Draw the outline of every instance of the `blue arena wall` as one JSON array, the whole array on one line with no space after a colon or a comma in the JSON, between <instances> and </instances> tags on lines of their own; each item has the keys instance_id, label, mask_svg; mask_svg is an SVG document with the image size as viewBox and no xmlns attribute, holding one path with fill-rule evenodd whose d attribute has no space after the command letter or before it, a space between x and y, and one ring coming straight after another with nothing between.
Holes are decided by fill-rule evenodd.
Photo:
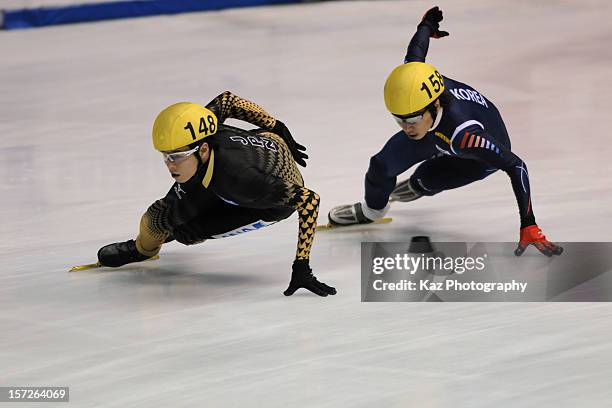
<instances>
[{"instance_id":1,"label":"blue arena wall","mask_svg":"<svg viewBox=\"0 0 612 408\"><path fill-rule=\"evenodd\" d=\"M303 0L150 0L146 1L140 0L132 0L130 1L119 1L104 3L83 4L52 7L44 7L3 11L2 28L7 30L14 29L21 29L63 24L98 21L103 20L138 17L201 11L219 10L230 8L297 3Z\"/></svg>"}]
</instances>

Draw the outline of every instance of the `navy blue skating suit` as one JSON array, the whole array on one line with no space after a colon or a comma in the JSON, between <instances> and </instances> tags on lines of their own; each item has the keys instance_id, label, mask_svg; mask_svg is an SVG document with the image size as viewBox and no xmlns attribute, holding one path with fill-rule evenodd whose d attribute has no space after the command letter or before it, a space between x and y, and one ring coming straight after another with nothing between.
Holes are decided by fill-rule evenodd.
<instances>
[{"instance_id":1,"label":"navy blue skating suit","mask_svg":"<svg viewBox=\"0 0 612 408\"><path fill-rule=\"evenodd\" d=\"M510 178L519 209L521 220L521 228L535 224L535 219L531 206L529 180L527 167L523 161L511 151L511 143L501 115L492 102L472 87L444 76L444 80L449 102L436 117L433 126L422 140L411 140L402 130L394 135L376 155L372 157L365 181L365 197L367 206L376 210L384 209L396 184L396 176L422 161L410 179L413 188L424 195L433 195L445 190L454 189L484 178L498 170L503 170ZM411 40L404 62L425 62L431 30L428 26L421 25Z\"/></svg>"}]
</instances>

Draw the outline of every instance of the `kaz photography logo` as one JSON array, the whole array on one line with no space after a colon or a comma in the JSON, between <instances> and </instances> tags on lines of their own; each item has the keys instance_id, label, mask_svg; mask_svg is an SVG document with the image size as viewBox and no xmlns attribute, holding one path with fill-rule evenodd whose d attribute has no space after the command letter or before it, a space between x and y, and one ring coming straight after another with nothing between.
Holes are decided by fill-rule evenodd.
<instances>
[{"instance_id":1,"label":"kaz photography logo","mask_svg":"<svg viewBox=\"0 0 612 408\"><path fill-rule=\"evenodd\" d=\"M372 259L372 274L381 275L387 271L402 271L411 276L420 271L427 271L432 277L416 280L404 279L388 282L381 278L373 280L373 289L379 291L389 290L394 291L406 291L425 290L442 291L446 290L463 291L481 291L488 293L495 290L505 292L519 290L524 293L528 283L515 281L507 282L477 282L473 280L463 282L458 279L447 278L443 280L434 279L435 275L447 276L453 273L459 275L468 272L485 270L486 266L485 261L488 256L486 253L478 257L465 256L457 257L443 256L434 253L429 255L403 253L405 254L396 254L392 257L376 257Z\"/></svg>"},{"instance_id":2,"label":"kaz photography logo","mask_svg":"<svg viewBox=\"0 0 612 408\"><path fill-rule=\"evenodd\" d=\"M515 243L430 242L427 237L413 237L412 242L362 242L361 265L361 299L365 302L462 301L612 301L612 295L601 288L601 279L612 279L612 243L566 243L567 249L561 257L547 258L535 250L521 257L514 256Z\"/></svg>"}]
</instances>

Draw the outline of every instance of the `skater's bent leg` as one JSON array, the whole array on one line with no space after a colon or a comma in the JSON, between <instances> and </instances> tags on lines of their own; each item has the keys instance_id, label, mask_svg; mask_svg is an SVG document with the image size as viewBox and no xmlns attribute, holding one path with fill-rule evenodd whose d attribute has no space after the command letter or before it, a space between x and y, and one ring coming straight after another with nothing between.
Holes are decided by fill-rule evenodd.
<instances>
[{"instance_id":1,"label":"skater's bent leg","mask_svg":"<svg viewBox=\"0 0 612 408\"><path fill-rule=\"evenodd\" d=\"M394 189L396 182L396 175L389 168L386 162L378 155L376 155L371 158L369 167L365 179L365 202L369 208L381 210L385 208L387 204L389 195Z\"/></svg>"},{"instance_id":2,"label":"skater's bent leg","mask_svg":"<svg viewBox=\"0 0 612 408\"><path fill-rule=\"evenodd\" d=\"M150 207L141 219L140 226L140 231L136 241L131 239L127 241L109 244L99 249L98 254L98 261L101 265L111 267L119 267L130 263L142 261L154 256L158 253L162 245L170 235L170 230L167 220L167 207L162 200L158 200Z\"/></svg>"},{"instance_id":3,"label":"skater's bent leg","mask_svg":"<svg viewBox=\"0 0 612 408\"><path fill-rule=\"evenodd\" d=\"M436 152L435 146L432 140L426 139L416 141L409 138L404 132L400 131L390 138L380 152L371 157L369 166L365 179L365 201L359 203L337 206L331 209L328 215L330 223L338 225L347 225L368 223L383 218L389 208L389 197L396 187L397 176L417 163L434 156Z\"/></svg>"},{"instance_id":4,"label":"skater's bent leg","mask_svg":"<svg viewBox=\"0 0 612 408\"><path fill-rule=\"evenodd\" d=\"M483 163L473 160L446 156L442 156L427 160L420 164L410 178L410 183L413 189L421 194L431 196L443 191L458 188L479 180L483 179L496 171L496 169L490 167Z\"/></svg>"},{"instance_id":5,"label":"skater's bent leg","mask_svg":"<svg viewBox=\"0 0 612 408\"><path fill-rule=\"evenodd\" d=\"M396 186L397 176L405 171L417 163L434 156L436 151L433 141L426 139L416 141L410 139L402 130L391 138L385 145L382 150L371 158L370 163L365 179L365 206L371 210L384 210L387 205L390 195Z\"/></svg>"},{"instance_id":6,"label":"skater's bent leg","mask_svg":"<svg viewBox=\"0 0 612 408\"><path fill-rule=\"evenodd\" d=\"M151 257L158 254L163 243L165 243L170 235L170 228L167 219L167 206L161 199L151 205L141 219L139 233L136 239L136 247L139 253L146 256Z\"/></svg>"}]
</instances>

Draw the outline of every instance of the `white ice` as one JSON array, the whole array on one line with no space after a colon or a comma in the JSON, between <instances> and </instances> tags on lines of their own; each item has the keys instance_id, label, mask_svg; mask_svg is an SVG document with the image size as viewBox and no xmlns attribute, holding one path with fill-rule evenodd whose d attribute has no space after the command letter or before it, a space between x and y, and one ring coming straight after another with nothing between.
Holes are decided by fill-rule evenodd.
<instances>
[{"instance_id":1,"label":"white ice","mask_svg":"<svg viewBox=\"0 0 612 408\"><path fill-rule=\"evenodd\" d=\"M400 63L417 22L431 4L421 0L317 3L104 22L0 33L0 232L0 386L70 386L71 406L88 407L575 407L609 407L612 354L610 321L612 308L606 303L360 303L360 241L402 241L423 233L438 241L515 241L519 234L517 209L508 178L502 173L461 189L391 208L392 224L353 231L333 231L316 235L311 264L321 280L338 287L339 295L322 299L305 292L284 298L296 241L296 216L264 230L191 247L173 243L163 248L161 260L118 269L67 273L69 266L94 261L99 246L135 236L140 215L152 201L164 195L172 182L158 153L151 148L150 129L156 114L165 106L183 99L205 103L226 89L259 103L289 126L297 140L307 145L311 158L304 173L308 185L322 196L321 222L333 205L361 200L368 160L397 129L382 101L382 85L391 68ZM549 238L556 241L610 241L612 237L612 175L609 108L612 97L612 3L604 1L487 1L441 1L450 38L432 41L428 60L448 76L471 84L496 103L507 122L515 150L529 165L537 221Z\"/></svg>"}]
</instances>

